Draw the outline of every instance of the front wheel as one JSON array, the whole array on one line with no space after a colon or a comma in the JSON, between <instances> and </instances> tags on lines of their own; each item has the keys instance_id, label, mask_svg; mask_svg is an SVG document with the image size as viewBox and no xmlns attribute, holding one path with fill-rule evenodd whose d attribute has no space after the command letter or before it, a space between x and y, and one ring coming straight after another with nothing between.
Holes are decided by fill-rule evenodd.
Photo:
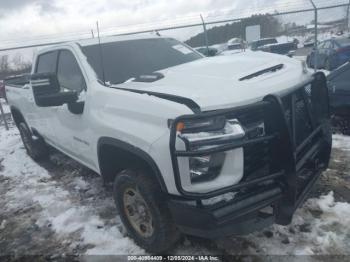
<instances>
[{"instance_id":1,"label":"front wheel","mask_svg":"<svg viewBox=\"0 0 350 262\"><path fill-rule=\"evenodd\" d=\"M125 170L118 174L115 180L113 189L114 193L114 197L119 214L123 223L127 230L129 235L140 247L144 248L147 252L159 254L165 252L175 245L180 238L180 234L172 220L164 197L157 182L150 178L150 176L142 171Z\"/></svg>"}]
</instances>

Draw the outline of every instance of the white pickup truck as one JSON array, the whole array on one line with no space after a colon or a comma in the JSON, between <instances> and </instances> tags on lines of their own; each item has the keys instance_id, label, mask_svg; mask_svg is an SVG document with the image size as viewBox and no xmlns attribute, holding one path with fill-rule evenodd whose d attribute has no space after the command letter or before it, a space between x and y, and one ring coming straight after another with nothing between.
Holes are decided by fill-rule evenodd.
<instances>
[{"instance_id":1,"label":"white pickup truck","mask_svg":"<svg viewBox=\"0 0 350 262\"><path fill-rule=\"evenodd\" d=\"M143 248L152 253L164 252L174 245L182 234L213 238L236 234L245 234L275 223L285 225L290 223L295 210L303 201L318 177L328 166L332 141L329 123L328 91L325 77L322 73L310 74L302 62L287 57L260 52L250 52L227 56L207 58L175 39L150 35L142 37L110 37L87 40L63 44L42 50L36 55L31 75L6 79L6 90L14 121L19 129L26 150L33 159L38 160L46 157L49 144L101 175L106 184L112 184L117 209L129 235Z\"/></svg>"}]
</instances>

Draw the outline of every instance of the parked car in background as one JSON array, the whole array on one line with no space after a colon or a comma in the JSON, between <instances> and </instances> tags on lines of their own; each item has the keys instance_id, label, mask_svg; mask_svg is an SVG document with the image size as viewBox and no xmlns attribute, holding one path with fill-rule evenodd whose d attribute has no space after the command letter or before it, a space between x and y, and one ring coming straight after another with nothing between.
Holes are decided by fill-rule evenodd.
<instances>
[{"instance_id":1,"label":"parked car in background","mask_svg":"<svg viewBox=\"0 0 350 262\"><path fill-rule=\"evenodd\" d=\"M244 49L244 45L241 43L236 43L228 45L228 48L226 49L231 50L237 50Z\"/></svg>"},{"instance_id":2,"label":"parked car in background","mask_svg":"<svg viewBox=\"0 0 350 262\"><path fill-rule=\"evenodd\" d=\"M314 47L315 43L315 36L311 36L309 37L304 41L303 46L306 48L310 47Z\"/></svg>"},{"instance_id":3,"label":"parked car in background","mask_svg":"<svg viewBox=\"0 0 350 262\"><path fill-rule=\"evenodd\" d=\"M333 38L322 42L318 45L317 66L318 69L325 69L331 71L337 68L350 60L350 38L345 37L343 38ZM316 56L315 54L315 50L311 50L313 51L307 56L307 63L309 67L314 68L315 66L315 60Z\"/></svg>"},{"instance_id":4,"label":"parked car in background","mask_svg":"<svg viewBox=\"0 0 350 262\"><path fill-rule=\"evenodd\" d=\"M267 39L262 39L255 41L250 44L251 50L256 51L261 51L278 54L285 55L289 55L294 51L297 49L297 44L294 42L279 43L276 38L265 38Z\"/></svg>"},{"instance_id":5,"label":"parked car in background","mask_svg":"<svg viewBox=\"0 0 350 262\"><path fill-rule=\"evenodd\" d=\"M218 50L218 49L211 47L197 47L199 48L195 48L195 50L208 57L212 57L217 55L219 51Z\"/></svg>"},{"instance_id":6,"label":"parked car in background","mask_svg":"<svg viewBox=\"0 0 350 262\"><path fill-rule=\"evenodd\" d=\"M245 49L246 47L246 43L243 39L239 38L234 38L230 39L227 43L227 50L234 50Z\"/></svg>"},{"instance_id":7,"label":"parked car in background","mask_svg":"<svg viewBox=\"0 0 350 262\"><path fill-rule=\"evenodd\" d=\"M349 62L339 68L328 75L328 80L330 103L333 125L335 129L346 135L350 135L350 62Z\"/></svg>"},{"instance_id":8,"label":"parked car in background","mask_svg":"<svg viewBox=\"0 0 350 262\"><path fill-rule=\"evenodd\" d=\"M278 43L277 39L273 38L266 38L258 40L257 40L250 43L250 48L252 51L256 51L260 49L259 48L263 46L272 44L276 44Z\"/></svg>"}]
</instances>

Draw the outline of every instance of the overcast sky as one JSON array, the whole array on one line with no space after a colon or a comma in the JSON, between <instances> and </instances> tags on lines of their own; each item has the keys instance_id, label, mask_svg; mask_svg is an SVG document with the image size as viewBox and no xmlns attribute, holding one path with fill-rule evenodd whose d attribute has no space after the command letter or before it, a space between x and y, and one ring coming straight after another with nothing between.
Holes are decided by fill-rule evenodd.
<instances>
[{"instance_id":1,"label":"overcast sky","mask_svg":"<svg viewBox=\"0 0 350 262\"><path fill-rule=\"evenodd\" d=\"M0 0L0 26L1 30L0 41L25 38L45 35L90 32L90 29L95 27L95 21L99 20L102 29L113 27L118 27L135 24L146 23L183 18L194 16L198 18L200 13L212 15L220 15L229 12L228 10L234 10L238 11L248 9L258 12L264 8L276 10L278 6L284 7L286 5L294 6L296 2L303 3L309 0L195 0Z\"/></svg>"},{"instance_id":2,"label":"overcast sky","mask_svg":"<svg viewBox=\"0 0 350 262\"><path fill-rule=\"evenodd\" d=\"M63 36L75 38L83 33L89 35L92 28L95 29L95 21L99 21L102 33L118 32L122 30L130 30L140 28L140 26L133 27L129 25L152 23L144 26L164 26L176 23L190 23L194 21L199 22L199 14L203 14L206 19L223 15L234 17L249 12L257 13L270 12L274 10L282 11L286 9L299 9L303 6L310 7L309 0L0 0L0 46L28 43L29 39L40 39L44 41L56 39ZM324 3L332 4L344 0L314 0ZM190 36L183 32L183 38Z\"/></svg>"}]
</instances>

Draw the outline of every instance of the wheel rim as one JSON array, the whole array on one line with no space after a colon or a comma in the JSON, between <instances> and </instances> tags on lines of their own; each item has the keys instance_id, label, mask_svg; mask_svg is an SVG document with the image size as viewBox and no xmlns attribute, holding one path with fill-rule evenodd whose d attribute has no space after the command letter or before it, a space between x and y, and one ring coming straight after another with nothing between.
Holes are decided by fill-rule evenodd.
<instances>
[{"instance_id":1,"label":"wheel rim","mask_svg":"<svg viewBox=\"0 0 350 262\"><path fill-rule=\"evenodd\" d=\"M154 231L152 215L148 206L146 202L140 193L136 190L132 188L127 188L124 193L123 197L124 205L124 210L127 218L134 230L140 235L144 238L148 238L152 236Z\"/></svg>"}]
</instances>

